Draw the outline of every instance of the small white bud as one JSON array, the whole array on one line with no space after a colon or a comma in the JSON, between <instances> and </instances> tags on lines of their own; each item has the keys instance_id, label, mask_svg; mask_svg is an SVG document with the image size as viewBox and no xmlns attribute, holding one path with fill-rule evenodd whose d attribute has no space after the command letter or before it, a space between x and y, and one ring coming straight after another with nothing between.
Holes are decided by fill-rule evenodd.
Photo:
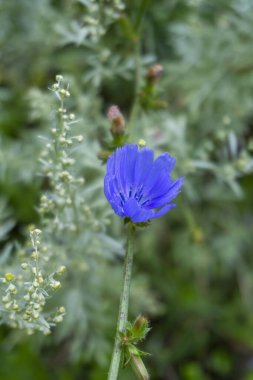
<instances>
[{"instance_id":1,"label":"small white bud","mask_svg":"<svg viewBox=\"0 0 253 380\"><path fill-rule=\"evenodd\" d=\"M49 284L52 289L55 290L59 289L61 286L61 285L60 281L52 280L51 280L50 284Z\"/></svg>"},{"instance_id":2,"label":"small white bud","mask_svg":"<svg viewBox=\"0 0 253 380\"><path fill-rule=\"evenodd\" d=\"M38 311L34 311L33 314L34 319L38 319L40 314L39 313Z\"/></svg>"},{"instance_id":3,"label":"small white bud","mask_svg":"<svg viewBox=\"0 0 253 380\"><path fill-rule=\"evenodd\" d=\"M39 286L39 282L36 280L33 281L33 286L34 288L38 288Z\"/></svg>"},{"instance_id":4,"label":"small white bud","mask_svg":"<svg viewBox=\"0 0 253 380\"><path fill-rule=\"evenodd\" d=\"M83 140L83 136L79 135L78 137L77 135L77 140L80 144Z\"/></svg>"},{"instance_id":5,"label":"small white bud","mask_svg":"<svg viewBox=\"0 0 253 380\"><path fill-rule=\"evenodd\" d=\"M145 147L146 145L146 141L142 139L140 139L138 143L139 147Z\"/></svg>"},{"instance_id":6,"label":"small white bud","mask_svg":"<svg viewBox=\"0 0 253 380\"><path fill-rule=\"evenodd\" d=\"M61 75L56 75L56 81L59 82L63 80L63 76Z\"/></svg>"},{"instance_id":7,"label":"small white bud","mask_svg":"<svg viewBox=\"0 0 253 380\"><path fill-rule=\"evenodd\" d=\"M61 266L57 269L56 273L59 275L63 274L66 270L66 266Z\"/></svg>"},{"instance_id":8,"label":"small white bud","mask_svg":"<svg viewBox=\"0 0 253 380\"><path fill-rule=\"evenodd\" d=\"M59 88L59 84L58 83L54 83L52 86L52 89L53 91L57 91Z\"/></svg>"},{"instance_id":9,"label":"small white bud","mask_svg":"<svg viewBox=\"0 0 253 380\"><path fill-rule=\"evenodd\" d=\"M12 294L16 294L17 293L17 289L15 285L14 284L10 284L7 290L8 291Z\"/></svg>"},{"instance_id":10,"label":"small white bud","mask_svg":"<svg viewBox=\"0 0 253 380\"><path fill-rule=\"evenodd\" d=\"M8 296L8 295L2 297L2 302L4 303L8 303L10 299Z\"/></svg>"},{"instance_id":11,"label":"small white bud","mask_svg":"<svg viewBox=\"0 0 253 380\"><path fill-rule=\"evenodd\" d=\"M29 302L30 300L30 296L31 295L27 294L23 297L26 302Z\"/></svg>"},{"instance_id":12,"label":"small white bud","mask_svg":"<svg viewBox=\"0 0 253 380\"><path fill-rule=\"evenodd\" d=\"M57 316L52 320L56 323L59 323L63 321L63 316L61 315Z\"/></svg>"},{"instance_id":13,"label":"small white bud","mask_svg":"<svg viewBox=\"0 0 253 380\"><path fill-rule=\"evenodd\" d=\"M13 310L16 311L19 309L19 306L16 300L14 300L12 307Z\"/></svg>"},{"instance_id":14,"label":"small white bud","mask_svg":"<svg viewBox=\"0 0 253 380\"><path fill-rule=\"evenodd\" d=\"M25 262L21 264L21 268L24 270L26 270L28 267L29 266L27 262L26 264Z\"/></svg>"}]
</instances>

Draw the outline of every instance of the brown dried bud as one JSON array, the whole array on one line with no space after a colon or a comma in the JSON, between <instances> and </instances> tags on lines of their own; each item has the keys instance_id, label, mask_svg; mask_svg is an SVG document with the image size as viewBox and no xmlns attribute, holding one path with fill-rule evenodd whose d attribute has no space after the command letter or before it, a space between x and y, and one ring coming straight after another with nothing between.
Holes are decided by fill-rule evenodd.
<instances>
[{"instance_id":1,"label":"brown dried bud","mask_svg":"<svg viewBox=\"0 0 253 380\"><path fill-rule=\"evenodd\" d=\"M119 109L116 105L112 105L109 109L107 115L110 121L112 122L111 131L113 135L121 135L124 133L125 121L125 120L122 114Z\"/></svg>"},{"instance_id":2,"label":"brown dried bud","mask_svg":"<svg viewBox=\"0 0 253 380\"><path fill-rule=\"evenodd\" d=\"M163 70L163 66L159 64L155 64L153 65L149 68L147 73L147 77L149 80L153 80L157 78L162 74Z\"/></svg>"}]
</instances>

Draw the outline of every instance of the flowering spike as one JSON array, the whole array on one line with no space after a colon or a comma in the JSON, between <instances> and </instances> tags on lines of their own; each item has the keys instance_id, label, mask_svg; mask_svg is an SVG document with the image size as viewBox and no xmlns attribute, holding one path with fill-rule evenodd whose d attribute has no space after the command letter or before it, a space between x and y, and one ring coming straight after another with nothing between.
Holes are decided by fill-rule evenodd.
<instances>
[{"instance_id":1,"label":"flowering spike","mask_svg":"<svg viewBox=\"0 0 253 380\"><path fill-rule=\"evenodd\" d=\"M160 217L177 205L170 203L179 193L184 180L183 176L173 182L170 175L176 161L169 153L164 153L154 160L154 154L153 150L145 147L138 149L138 145L128 144L121 148L117 148L107 161L107 171L104 182L104 192L108 201L117 215L129 218L135 223L142 223L152 219Z\"/></svg>"}]
</instances>

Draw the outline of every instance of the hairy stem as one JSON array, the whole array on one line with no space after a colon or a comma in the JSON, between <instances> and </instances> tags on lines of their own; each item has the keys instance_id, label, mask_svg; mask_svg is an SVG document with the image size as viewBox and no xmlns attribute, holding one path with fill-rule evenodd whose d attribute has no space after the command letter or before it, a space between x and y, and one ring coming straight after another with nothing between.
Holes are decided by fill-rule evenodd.
<instances>
[{"instance_id":1,"label":"hairy stem","mask_svg":"<svg viewBox=\"0 0 253 380\"><path fill-rule=\"evenodd\" d=\"M113 352L109 371L108 376L108 380L117 380L121 356L121 351L120 332L123 331L127 321L128 311L129 296L131 277L133 258L133 238L135 229L134 225L130 222L128 226L128 232L126 252L125 258L124 269L124 275L123 284L120 302L116 334L114 348Z\"/></svg>"}]
</instances>

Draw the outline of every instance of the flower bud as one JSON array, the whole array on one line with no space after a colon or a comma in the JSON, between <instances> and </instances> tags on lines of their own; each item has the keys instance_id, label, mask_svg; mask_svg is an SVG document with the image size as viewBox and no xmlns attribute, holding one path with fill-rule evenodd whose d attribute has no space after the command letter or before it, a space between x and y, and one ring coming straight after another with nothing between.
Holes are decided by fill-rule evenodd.
<instances>
[{"instance_id":1,"label":"flower bud","mask_svg":"<svg viewBox=\"0 0 253 380\"><path fill-rule=\"evenodd\" d=\"M56 75L56 81L59 82L63 80L63 76L61 75Z\"/></svg>"},{"instance_id":2,"label":"flower bud","mask_svg":"<svg viewBox=\"0 0 253 380\"><path fill-rule=\"evenodd\" d=\"M38 279L38 282L40 285L43 284L44 280L42 276L43 275L39 275L37 281Z\"/></svg>"},{"instance_id":3,"label":"flower bud","mask_svg":"<svg viewBox=\"0 0 253 380\"><path fill-rule=\"evenodd\" d=\"M56 272L58 275L62 275L66 270L66 266L60 266L57 270Z\"/></svg>"},{"instance_id":4,"label":"flower bud","mask_svg":"<svg viewBox=\"0 0 253 380\"><path fill-rule=\"evenodd\" d=\"M119 109L116 105L114 105L110 107L107 113L107 115L109 119L112 123L111 130L112 135L115 136L121 135L124 134L125 128L125 120L122 114Z\"/></svg>"},{"instance_id":5,"label":"flower bud","mask_svg":"<svg viewBox=\"0 0 253 380\"><path fill-rule=\"evenodd\" d=\"M14 300L12 307L13 310L16 311L19 309L19 306L16 300Z\"/></svg>"},{"instance_id":6,"label":"flower bud","mask_svg":"<svg viewBox=\"0 0 253 380\"><path fill-rule=\"evenodd\" d=\"M30 296L31 295L27 294L23 297L26 302L29 302L30 300Z\"/></svg>"},{"instance_id":7,"label":"flower bud","mask_svg":"<svg viewBox=\"0 0 253 380\"><path fill-rule=\"evenodd\" d=\"M8 291L12 294L16 294L17 293L17 289L15 285L14 284L10 284L9 288L8 286Z\"/></svg>"},{"instance_id":8,"label":"flower bud","mask_svg":"<svg viewBox=\"0 0 253 380\"><path fill-rule=\"evenodd\" d=\"M4 276L7 281L10 282L14 280L14 275L11 273L6 273L5 276Z\"/></svg>"},{"instance_id":9,"label":"flower bud","mask_svg":"<svg viewBox=\"0 0 253 380\"><path fill-rule=\"evenodd\" d=\"M53 280L50 282L50 287L54 290L56 290L60 288L61 287L61 283L59 281Z\"/></svg>"},{"instance_id":10,"label":"flower bud","mask_svg":"<svg viewBox=\"0 0 253 380\"><path fill-rule=\"evenodd\" d=\"M2 302L4 303L8 303L10 300L9 296L7 295L2 297Z\"/></svg>"},{"instance_id":11,"label":"flower bud","mask_svg":"<svg viewBox=\"0 0 253 380\"><path fill-rule=\"evenodd\" d=\"M141 315L139 315L136 319L133 325L132 333L134 337L140 340L144 339L150 329L149 328L148 320L143 316Z\"/></svg>"},{"instance_id":12,"label":"flower bud","mask_svg":"<svg viewBox=\"0 0 253 380\"><path fill-rule=\"evenodd\" d=\"M59 88L59 84L58 83L54 83L52 86L52 89L53 91L57 91Z\"/></svg>"},{"instance_id":13,"label":"flower bud","mask_svg":"<svg viewBox=\"0 0 253 380\"><path fill-rule=\"evenodd\" d=\"M140 356L132 354L131 357L131 365L134 371L140 380L149 380L149 375L145 366Z\"/></svg>"},{"instance_id":14,"label":"flower bud","mask_svg":"<svg viewBox=\"0 0 253 380\"><path fill-rule=\"evenodd\" d=\"M39 313L38 311L33 311L33 317L34 319L38 319L40 314Z\"/></svg>"},{"instance_id":15,"label":"flower bud","mask_svg":"<svg viewBox=\"0 0 253 380\"><path fill-rule=\"evenodd\" d=\"M163 70L163 66L159 64L155 64L151 66L148 70L147 74L147 78L149 81L153 81L155 80L162 74Z\"/></svg>"},{"instance_id":16,"label":"flower bud","mask_svg":"<svg viewBox=\"0 0 253 380\"><path fill-rule=\"evenodd\" d=\"M141 148L146 146L146 141L142 139L140 139L138 143L139 147Z\"/></svg>"},{"instance_id":17,"label":"flower bud","mask_svg":"<svg viewBox=\"0 0 253 380\"><path fill-rule=\"evenodd\" d=\"M35 260L37 260L39 257L39 253L36 251L35 251L31 254L31 258Z\"/></svg>"},{"instance_id":18,"label":"flower bud","mask_svg":"<svg viewBox=\"0 0 253 380\"><path fill-rule=\"evenodd\" d=\"M53 321L56 323L59 323L63 321L63 316L61 315L54 317Z\"/></svg>"}]
</instances>

